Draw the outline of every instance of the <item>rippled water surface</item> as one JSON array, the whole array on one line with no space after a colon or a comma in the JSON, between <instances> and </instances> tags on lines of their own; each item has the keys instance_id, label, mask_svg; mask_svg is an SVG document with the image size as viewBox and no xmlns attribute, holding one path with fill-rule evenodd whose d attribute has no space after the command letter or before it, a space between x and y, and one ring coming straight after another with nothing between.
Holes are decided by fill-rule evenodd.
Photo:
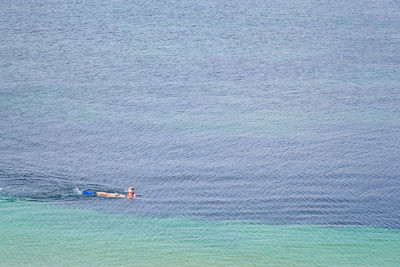
<instances>
[{"instance_id":1,"label":"rippled water surface","mask_svg":"<svg viewBox=\"0 0 400 267\"><path fill-rule=\"evenodd\" d=\"M19 254L40 255L35 260L51 266L63 252L66 266L93 262L113 265L113 259L126 265L130 256L141 257L141 265L213 265L247 265L252 257L254 265L314 265L323 264L400 265L399 259L392 250L400 247L400 56L400 4L396 1L144 1L0 1L0 215L3 235L8 241L0 241L0 258L9 258L7 265L30 265ZM141 198L135 200L99 198L79 195L79 190L125 192L132 184ZM110 244L112 253L85 242L84 231L97 236L96 242ZM58 234L52 253L43 254L44 246ZM126 234L135 236L135 243L143 242L142 247L125 243ZM114 215L121 220L120 226L113 226ZM321 255L317 260L310 255L317 253ZM323 241L325 233L331 237ZM18 224L21 217L27 220Z\"/></svg>"}]
</instances>

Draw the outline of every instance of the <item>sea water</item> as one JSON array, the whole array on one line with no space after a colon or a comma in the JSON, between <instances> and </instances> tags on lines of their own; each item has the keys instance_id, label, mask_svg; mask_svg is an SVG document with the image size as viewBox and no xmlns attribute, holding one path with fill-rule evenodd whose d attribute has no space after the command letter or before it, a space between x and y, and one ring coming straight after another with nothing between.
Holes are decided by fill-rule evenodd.
<instances>
[{"instance_id":1,"label":"sea water","mask_svg":"<svg viewBox=\"0 0 400 267\"><path fill-rule=\"evenodd\" d=\"M7 216L1 216L0 221L5 238L0 241L0 256L2 260L2 266L78 266L82 265L157 266L306 266L314 265L323 266L397 266L400 259L399 231L373 227L327 227L307 225L270 225L252 222L219 220L214 222L173 216L167 218L142 216L138 217L104 214L87 210L60 208L44 203L1 202Z\"/></svg>"},{"instance_id":2,"label":"sea water","mask_svg":"<svg viewBox=\"0 0 400 267\"><path fill-rule=\"evenodd\" d=\"M395 1L148 1L26 1L0 2L0 266L53 265L118 265L163 266L192 265L240 266L259 265L277 266L344 265L399 266L400 236L400 93L400 4ZM101 198L79 195L80 190L115 192L126 192L129 186L134 186L139 198L134 200Z\"/></svg>"}]
</instances>

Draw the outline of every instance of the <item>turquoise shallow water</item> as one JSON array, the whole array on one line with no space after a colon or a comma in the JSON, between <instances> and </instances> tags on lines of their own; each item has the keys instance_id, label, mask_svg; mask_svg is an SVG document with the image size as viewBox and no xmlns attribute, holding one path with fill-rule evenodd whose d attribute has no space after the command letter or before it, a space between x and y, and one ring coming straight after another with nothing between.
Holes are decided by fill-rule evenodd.
<instances>
[{"instance_id":1,"label":"turquoise shallow water","mask_svg":"<svg viewBox=\"0 0 400 267\"><path fill-rule=\"evenodd\" d=\"M1 266L90 266L94 265L115 266L229 266L387 266L397 266L400 261L400 231L374 227L335 227L303 225L280 226L240 221L208 221L176 217L163 218L157 217L139 217L132 215L107 214L83 209L73 209L53 204L2 200L1 204L0 217L1 231L0 250Z\"/></svg>"}]
</instances>

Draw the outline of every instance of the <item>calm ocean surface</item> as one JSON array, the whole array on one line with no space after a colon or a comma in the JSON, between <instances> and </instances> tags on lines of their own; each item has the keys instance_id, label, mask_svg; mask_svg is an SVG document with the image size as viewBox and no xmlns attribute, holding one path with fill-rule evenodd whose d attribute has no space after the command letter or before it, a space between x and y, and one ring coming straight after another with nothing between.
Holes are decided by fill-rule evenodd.
<instances>
[{"instance_id":1,"label":"calm ocean surface","mask_svg":"<svg viewBox=\"0 0 400 267\"><path fill-rule=\"evenodd\" d=\"M327 265L400 266L400 3L396 1L299 1L154 1L70 1L64 0L0 1L0 266L110 265L169 266L294 266ZM132 184L143 199L112 199L81 196L79 190L125 192Z\"/></svg>"}]
</instances>

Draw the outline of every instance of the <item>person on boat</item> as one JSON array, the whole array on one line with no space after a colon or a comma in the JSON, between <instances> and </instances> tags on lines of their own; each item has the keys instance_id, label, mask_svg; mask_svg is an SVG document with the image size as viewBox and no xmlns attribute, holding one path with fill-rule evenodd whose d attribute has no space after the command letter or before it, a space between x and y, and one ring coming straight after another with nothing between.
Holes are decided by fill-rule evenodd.
<instances>
[{"instance_id":1,"label":"person on boat","mask_svg":"<svg viewBox=\"0 0 400 267\"><path fill-rule=\"evenodd\" d=\"M90 195L106 197L112 197L116 198L118 197L123 198L121 197L134 198L135 196L134 191L134 187L129 187L128 189L128 193L127 195L123 194L116 193L100 192L90 192L86 190L83 190L82 193L84 195Z\"/></svg>"}]
</instances>

